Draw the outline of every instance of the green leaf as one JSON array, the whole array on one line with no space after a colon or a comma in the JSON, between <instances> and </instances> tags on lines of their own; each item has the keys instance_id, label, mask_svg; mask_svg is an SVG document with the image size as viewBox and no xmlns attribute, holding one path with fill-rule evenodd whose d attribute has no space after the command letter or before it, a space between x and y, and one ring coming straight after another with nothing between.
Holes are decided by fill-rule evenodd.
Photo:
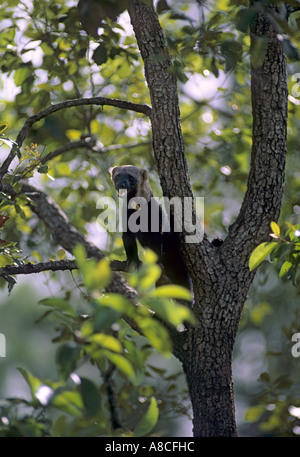
<instances>
[{"instance_id":1,"label":"green leaf","mask_svg":"<svg viewBox=\"0 0 300 457\"><path fill-rule=\"evenodd\" d=\"M225 59L225 71L229 71L235 68L236 64L242 60L242 56L243 50L242 46L239 42L232 40L227 40L221 44L221 49L220 47L221 52Z\"/></svg>"},{"instance_id":2,"label":"green leaf","mask_svg":"<svg viewBox=\"0 0 300 457\"><path fill-rule=\"evenodd\" d=\"M52 297L48 297L50 298L46 298L39 301L39 304L46 306L52 307L57 309L57 310L66 312L68 314L73 317L74 317L78 316L71 306L66 300L60 298Z\"/></svg>"},{"instance_id":3,"label":"green leaf","mask_svg":"<svg viewBox=\"0 0 300 457\"><path fill-rule=\"evenodd\" d=\"M43 174L44 174L48 173L49 169L48 165L44 165L42 166L37 169L38 173Z\"/></svg>"},{"instance_id":4,"label":"green leaf","mask_svg":"<svg viewBox=\"0 0 300 457\"><path fill-rule=\"evenodd\" d=\"M16 85L17 86L21 86L25 81L28 77L32 75L32 68L26 64L25 65L21 65L18 69L16 69L14 76L14 81Z\"/></svg>"},{"instance_id":5,"label":"green leaf","mask_svg":"<svg viewBox=\"0 0 300 457\"><path fill-rule=\"evenodd\" d=\"M250 311L250 318L254 325L260 326L265 318L265 317L272 314L273 310L271 306L268 302L261 302Z\"/></svg>"},{"instance_id":6,"label":"green leaf","mask_svg":"<svg viewBox=\"0 0 300 457\"><path fill-rule=\"evenodd\" d=\"M240 10L239 10L236 16L236 20L237 28L244 33L247 33L248 29L251 25L254 20L254 19L257 14L256 8L244 8Z\"/></svg>"},{"instance_id":7,"label":"green leaf","mask_svg":"<svg viewBox=\"0 0 300 457\"><path fill-rule=\"evenodd\" d=\"M122 314L122 313L110 308L106 308L104 307L98 310L97 308L93 321L93 330L97 332L106 330L110 329L112 324L119 320Z\"/></svg>"},{"instance_id":8,"label":"green leaf","mask_svg":"<svg viewBox=\"0 0 300 457\"><path fill-rule=\"evenodd\" d=\"M271 222L271 228L274 234L278 236L280 235L280 229L277 223L275 222Z\"/></svg>"},{"instance_id":9,"label":"green leaf","mask_svg":"<svg viewBox=\"0 0 300 457\"><path fill-rule=\"evenodd\" d=\"M94 62L101 66L103 64L107 61L108 57L108 52L106 47L104 43L101 43L95 50L93 53L93 58Z\"/></svg>"},{"instance_id":10,"label":"green leaf","mask_svg":"<svg viewBox=\"0 0 300 457\"><path fill-rule=\"evenodd\" d=\"M81 376L80 381L79 390L81 395L84 407L88 416L93 416L97 414L100 408L101 404L100 398L99 391L95 384L88 379Z\"/></svg>"},{"instance_id":11,"label":"green leaf","mask_svg":"<svg viewBox=\"0 0 300 457\"><path fill-rule=\"evenodd\" d=\"M112 362L118 369L120 371L134 383L136 379L135 372L133 367L131 363L127 358L122 355L111 352L107 350L103 350L105 351L102 351L102 355L104 356Z\"/></svg>"},{"instance_id":12,"label":"green leaf","mask_svg":"<svg viewBox=\"0 0 300 457\"><path fill-rule=\"evenodd\" d=\"M165 11L170 11L170 7L168 5L166 0L158 0L156 7L157 13L160 14Z\"/></svg>"},{"instance_id":13,"label":"green leaf","mask_svg":"<svg viewBox=\"0 0 300 457\"><path fill-rule=\"evenodd\" d=\"M160 297L165 298L170 298L186 300L191 300L192 298L190 291L189 291L185 288L181 286L175 285L165 285L157 288L148 294L148 296Z\"/></svg>"},{"instance_id":14,"label":"green leaf","mask_svg":"<svg viewBox=\"0 0 300 457\"><path fill-rule=\"evenodd\" d=\"M292 262L288 261L285 261L282 266L279 273L279 278L281 278L287 274L292 266L293 265Z\"/></svg>"},{"instance_id":15,"label":"green leaf","mask_svg":"<svg viewBox=\"0 0 300 457\"><path fill-rule=\"evenodd\" d=\"M8 123L9 122L3 122L0 126L0 133L1 135L3 131L4 133L4 130L6 130Z\"/></svg>"},{"instance_id":16,"label":"green leaf","mask_svg":"<svg viewBox=\"0 0 300 457\"><path fill-rule=\"evenodd\" d=\"M35 395L39 387L43 385L44 384L41 380L34 376L26 370L21 367L18 368L18 370L22 375L26 381L30 388L32 397L36 400L36 396Z\"/></svg>"},{"instance_id":17,"label":"green leaf","mask_svg":"<svg viewBox=\"0 0 300 457\"><path fill-rule=\"evenodd\" d=\"M169 299L160 297L157 298L153 297L146 297L142 299L142 304L149 308L162 318L164 320L175 326L179 326L186 321L193 323L195 323L195 319L191 311L187 306L181 305Z\"/></svg>"},{"instance_id":18,"label":"green leaf","mask_svg":"<svg viewBox=\"0 0 300 457\"><path fill-rule=\"evenodd\" d=\"M209 20L207 23L207 28L208 30L213 27L216 27L224 18L224 13L217 11Z\"/></svg>"},{"instance_id":19,"label":"green leaf","mask_svg":"<svg viewBox=\"0 0 300 457\"><path fill-rule=\"evenodd\" d=\"M188 81L188 77L186 76L182 62L177 59L174 59L169 69L169 70L180 82L185 83Z\"/></svg>"},{"instance_id":20,"label":"green leaf","mask_svg":"<svg viewBox=\"0 0 300 457\"><path fill-rule=\"evenodd\" d=\"M134 430L134 436L139 437L145 436L149 434L153 429L157 423L159 415L159 411L156 400L153 396L150 401L150 404L148 409L146 413L141 420L137 425Z\"/></svg>"},{"instance_id":21,"label":"green leaf","mask_svg":"<svg viewBox=\"0 0 300 457\"><path fill-rule=\"evenodd\" d=\"M166 357L170 355L172 348L170 341L169 335L167 331L164 326L155 320L151 317L136 315L134 318L138 326L141 330L143 334L149 341L153 348L157 350L160 353L166 356Z\"/></svg>"},{"instance_id":22,"label":"green leaf","mask_svg":"<svg viewBox=\"0 0 300 457\"><path fill-rule=\"evenodd\" d=\"M110 308L114 310L119 313L124 313L130 315L132 315L134 311L134 307L132 303L127 299L123 296L119 294L105 294L104 296L96 300L97 305L102 309L103 307Z\"/></svg>"},{"instance_id":23,"label":"green leaf","mask_svg":"<svg viewBox=\"0 0 300 457\"><path fill-rule=\"evenodd\" d=\"M278 246L278 244L274 242L264 242L255 248L250 257L249 261L249 265L250 271L251 271L261 264L264 259Z\"/></svg>"},{"instance_id":24,"label":"green leaf","mask_svg":"<svg viewBox=\"0 0 300 457\"><path fill-rule=\"evenodd\" d=\"M129 284L136 289L143 292L146 291L155 286L156 281L160 278L161 274L161 268L156 264L144 264L138 271L133 273L130 278Z\"/></svg>"},{"instance_id":25,"label":"green leaf","mask_svg":"<svg viewBox=\"0 0 300 457\"><path fill-rule=\"evenodd\" d=\"M288 39L284 39L282 43L282 46L285 53L288 58L292 61L298 61L299 59L299 53L297 47Z\"/></svg>"},{"instance_id":26,"label":"green leaf","mask_svg":"<svg viewBox=\"0 0 300 457\"><path fill-rule=\"evenodd\" d=\"M60 260L64 259L66 255L66 251L63 249L59 249L57 255L58 255L58 259Z\"/></svg>"},{"instance_id":27,"label":"green leaf","mask_svg":"<svg viewBox=\"0 0 300 457\"><path fill-rule=\"evenodd\" d=\"M13 258L6 254L2 254L4 255L0 255L0 268L4 267L8 265L13 265L14 263L14 262Z\"/></svg>"},{"instance_id":28,"label":"green leaf","mask_svg":"<svg viewBox=\"0 0 300 457\"><path fill-rule=\"evenodd\" d=\"M56 354L56 360L57 368L62 377L66 380L72 371L74 371L77 365L77 364L81 349L81 347L68 344L63 344L65 345L60 346Z\"/></svg>"},{"instance_id":29,"label":"green leaf","mask_svg":"<svg viewBox=\"0 0 300 457\"><path fill-rule=\"evenodd\" d=\"M86 259L86 255L85 250L83 246L79 244L74 248L74 252L80 272L81 272L85 287L89 290L97 289L98 290L105 288L109 284L111 276L111 272L110 265L108 259L104 258L98 262L93 259Z\"/></svg>"},{"instance_id":30,"label":"green leaf","mask_svg":"<svg viewBox=\"0 0 300 457\"><path fill-rule=\"evenodd\" d=\"M61 410L76 417L80 417L84 408L82 398L79 392L68 391L64 391L56 394L53 399L51 403L52 405Z\"/></svg>"},{"instance_id":31,"label":"green leaf","mask_svg":"<svg viewBox=\"0 0 300 457\"><path fill-rule=\"evenodd\" d=\"M245 416L245 420L248 422L254 422L258 420L261 416L265 410L265 407L262 405L255 405L257 406L253 406L247 409Z\"/></svg>"},{"instance_id":32,"label":"green leaf","mask_svg":"<svg viewBox=\"0 0 300 457\"><path fill-rule=\"evenodd\" d=\"M110 264L108 259L105 258L96 263L96 264L91 278L93 286L98 289L102 289L108 285L110 281L111 277L111 273Z\"/></svg>"},{"instance_id":33,"label":"green leaf","mask_svg":"<svg viewBox=\"0 0 300 457\"><path fill-rule=\"evenodd\" d=\"M110 350L111 351L121 353L123 349L121 343L115 337L101 333L96 333L98 334L94 334L88 338L88 342L94 343Z\"/></svg>"}]
</instances>

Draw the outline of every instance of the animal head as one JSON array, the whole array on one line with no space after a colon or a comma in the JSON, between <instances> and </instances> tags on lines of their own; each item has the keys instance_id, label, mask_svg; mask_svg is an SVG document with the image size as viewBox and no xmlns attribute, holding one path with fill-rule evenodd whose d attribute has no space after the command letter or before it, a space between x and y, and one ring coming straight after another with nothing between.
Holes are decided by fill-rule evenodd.
<instances>
[{"instance_id":1,"label":"animal head","mask_svg":"<svg viewBox=\"0 0 300 457\"><path fill-rule=\"evenodd\" d=\"M151 189L148 182L148 175L147 170L136 167L132 165L125 165L123 166L115 166L111 171L111 178L120 197L127 195L128 199L135 197L144 197L148 202L152 195Z\"/></svg>"}]
</instances>

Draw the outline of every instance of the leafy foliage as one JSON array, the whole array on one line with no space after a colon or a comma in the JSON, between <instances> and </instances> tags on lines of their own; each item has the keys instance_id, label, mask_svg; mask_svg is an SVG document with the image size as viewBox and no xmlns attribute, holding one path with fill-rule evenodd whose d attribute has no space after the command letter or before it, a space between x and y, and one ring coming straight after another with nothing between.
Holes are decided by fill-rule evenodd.
<instances>
[{"instance_id":1,"label":"leafy foliage","mask_svg":"<svg viewBox=\"0 0 300 457\"><path fill-rule=\"evenodd\" d=\"M153 389L145 383L147 366L147 360L153 348L166 357L170 357L171 348L168 334L162 324L155 320L151 311L142 305L143 301L150 307L154 296L153 287L155 282L143 281L147 276L149 268L156 268L155 264L145 264L144 270L134 274L141 280L139 289L143 300L135 306L121 295L108 294L99 292L108 284L111 273L106 258L95 264L94 260L86 260L82 246L78 245L75 251L85 291L84 298L87 304L87 313L79 314L69 300L56 297L49 297L40 301L40 305L45 306L47 310L39 319L53 319L58 333L54 340L59 346L56 352L56 363L59 381L40 379L23 368L19 369L29 386L32 397L31 401L19 400L19 404L25 404L32 411L17 421L8 415L8 423L2 427L2 436L27 435L21 426L24 420L32 420L32 427L36 436L42 435L61 436L66 434L73 436L85 434L92 435L113 434L125 436L142 436L150 433L155 426L159 416L157 401L153 395ZM136 424L133 431L111 428L109 416L117 413L107 407L108 386L116 377L121 379L121 387L114 392L118 395L117 406L129 389L133 392L142 389L145 393L143 397L143 403L148 409ZM180 327L185 321L193 321L191 312L182 305L174 303L171 297L187 298L187 292L176 286L167 289L158 287L153 309L162 305L164 320ZM100 385L89 379L76 374L80 364L90 364L96 366L102 379ZM41 410L44 416L54 410L63 413L56 420L47 418L47 430L34 423L34 418ZM126 322L127 318L132 319L142 330L148 341L137 340L134 333ZM136 405L137 398L132 400L131 408ZM10 399L12 405L16 403L16 399ZM174 311L178 314L174 320Z\"/></svg>"},{"instance_id":2,"label":"leafy foliage","mask_svg":"<svg viewBox=\"0 0 300 457\"><path fill-rule=\"evenodd\" d=\"M13 198L3 190L0 194L0 267L68 257L67 253L54 243L47 230L35 217L21 188L21 182L25 177L55 199L80 233L93 235L110 259L124 259L121 236L111 234L103 240L97 229L97 201L99 194L114 195L108 173L109 167L133 162L150 170L152 188L157 196L160 192L152 155L150 123L142 116L112 107L83 106L60 111L35 123L22 147L18 149L16 139L27 118L55 103L75 98L104 96L151 104L135 39L128 25L124 2L81 0L78 7L68 0L3 1L0 10L0 46L2 85L12 80L0 105L0 128L1 160L12 150L18 155L2 181L18 194ZM107 261L87 260L83 248L79 245L75 252L80 271L75 287L54 273L51 279L60 291L40 300L38 324L50 326L55 350L56 372L46 376L37 369L41 361L19 370L30 389L30 398L11 397L0 402L0 436L50 436L113 435L142 436L163 430L169 411L186 414L189 406L180 368L170 373L166 367L171 349L168 333L161 319L181 331L185 321L194 322L192 315L178 300L187 300L187 292L176 286L153 288L160 272L149 252L145 254L143 268L127 274L128 281L138 292L136 306L125 298L104 291L112 275ZM246 187L252 137L250 86L249 29L262 2L250 7L246 1L188 2L158 1L157 8L172 60L171 72L176 75L181 98L182 126L193 188L196 195L206 195L205 223L209 237L225 236L239 206ZM300 394L297 385L297 366L290 354L291 336L299 330L298 293L300 186L297 151L299 147L300 105L293 91L300 43L299 12L292 13L287 23L284 2L277 2L281 12L270 16L282 37L289 64L289 124L287 182L280 226L289 221L288 230L272 226L273 241L258 247L251 258L251 268L260 268L243 316L240 336L242 343L253 330L266 337L266 347L261 347L261 388L253 387L244 373L236 388L244 403L249 404L249 392L254 393L246 417L253 425L261 423L259 432L295 434ZM14 297L16 278L6 277L0 280L4 298L7 286ZM252 64L261 62L266 44L263 40L254 48ZM129 321L144 332L143 338L128 325ZM117 413L120 427L113 426L112 418ZM111 385L114 394L115 410L111 404ZM157 361L157 353L163 358L162 368ZM281 279L274 282L275 268ZM246 359L236 354L239 365ZM269 256L272 264L261 262ZM295 283L291 291L288 280ZM89 16L83 17L85 7Z\"/></svg>"},{"instance_id":3,"label":"leafy foliage","mask_svg":"<svg viewBox=\"0 0 300 457\"><path fill-rule=\"evenodd\" d=\"M275 222L271 222L271 227L274 231L269 235L277 241L261 243L253 252L249 261L249 265L251 270L255 268L271 253L271 260L276 262L283 258L285 259L281 266L279 273L280 278L286 277L292 280L295 286L296 284L296 278L300 262L300 224L294 226L290 223L286 223L289 227L284 237L280 236L280 228Z\"/></svg>"}]
</instances>

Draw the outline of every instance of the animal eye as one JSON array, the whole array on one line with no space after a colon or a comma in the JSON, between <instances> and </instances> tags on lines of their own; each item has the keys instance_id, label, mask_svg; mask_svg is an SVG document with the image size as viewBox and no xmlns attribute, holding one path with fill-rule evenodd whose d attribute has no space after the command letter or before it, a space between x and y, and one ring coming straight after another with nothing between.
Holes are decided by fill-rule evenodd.
<instances>
[{"instance_id":1,"label":"animal eye","mask_svg":"<svg viewBox=\"0 0 300 457\"><path fill-rule=\"evenodd\" d=\"M132 185L134 185L136 181L135 178L132 177L132 176L129 176L128 180L129 178L129 183Z\"/></svg>"}]
</instances>

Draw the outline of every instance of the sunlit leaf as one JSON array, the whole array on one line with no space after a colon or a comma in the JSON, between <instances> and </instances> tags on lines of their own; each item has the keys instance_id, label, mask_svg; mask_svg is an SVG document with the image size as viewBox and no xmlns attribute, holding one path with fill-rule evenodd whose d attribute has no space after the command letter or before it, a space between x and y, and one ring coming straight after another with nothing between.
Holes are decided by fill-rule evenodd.
<instances>
[{"instance_id":1,"label":"sunlit leaf","mask_svg":"<svg viewBox=\"0 0 300 457\"><path fill-rule=\"evenodd\" d=\"M102 355L109 359L118 369L119 370L133 382L135 382L136 378L134 369L131 363L127 358L122 355L111 352L107 350L102 351Z\"/></svg>"},{"instance_id":2,"label":"sunlit leaf","mask_svg":"<svg viewBox=\"0 0 300 457\"><path fill-rule=\"evenodd\" d=\"M75 256L86 288L90 290L97 289L95 290L100 290L108 285L111 277L111 273L110 266L108 259L104 258L98 262L94 259L86 259L85 248L81 245L77 245L74 250L74 254Z\"/></svg>"},{"instance_id":3,"label":"sunlit leaf","mask_svg":"<svg viewBox=\"0 0 300 457\"><path fill-rule=\"evenodd\" d=\"M256 406L249 407L246 412L245 416L245 420L248 422L254 422L258 420L262 415L265 410L265 406L263 405L254 405Z\"/></svg>"},{"instance_id":4,"label":"sunlit leaf","mask_svg":"<svg viewBox=\"0 0 300 457\"><path fill-rule=\"evenodd\" d=\"M116 311L120 313L131 314L133 313L134 308L131 302L125 297L119 294L105 294L104 296L96 300L96 302L101 309L102 306L107 307L109 307Z\"/></svg>"},{"instance_id":5,"label":"sunlit leaf","mask_svg":"<svg viewBox=\"0 0 300 457\"><path fill-rule=\"evenodd\" d=\"M250 271L251 271L261 264L264 259L277 247L277 243L271 242L264 242L255 248L250 257L249 261L249 265Z\"/></svg>"},{"instance_id":6,"label":"sunlit leaf","mask_svg":"<svg viewBox=\"0 0 300 457\"><path fill-rule=\"evenodd\" d=\"M289 261L285 261L282 266L279 273L279 278L281 278L287 274L291 268L293 264Z\"/></svg>"},{"instance_id":7,"label":"sunlit leaf","mask_svg":"<svg viewBox=\"0 0 300 457\"><path fill-rule=\"evenodd\" d=\"M0 134L6 130L8 123L9 122L3 122L0 126Z\"/></svg>"},{"instance_id":8,"label":"sunlit leaf","mask_svg":"<svg viewBox=\"0 0 300 457\"><path fill-rule=\"evenodd\" d=\"M18 370L22 375L26 381L30 388L32 397L36 399L35 395L39 387L43 385L44 384L43 381L34 376L28 371L21 367L18 368Z\"/></svg>"},{"instance_id":9,"label":"sunlit leaf","mask_svg":"<svg viewBox=\"0 0 300 457\"><path fill-rule=\"evenodd\" d=\"M101 347L109 349L111 351L121 353L123 349L121 343L114 337L113 336L99 333L98 333L91 335L88 339L89 343L94 343L101 346Z\"/></svg>"},{"instance_id":10,"label":"sunlit leaf","mask_svg":"<svg viewBox=\"0 0 300 457\"><path fill-rule=\"evenodd\" d=\"M97 262L92 275L93 285L96 288L101 289L105 287L109 284L111 276L111 272L109 260L105 258Z\"/></svg>"},{"instance_id":11,"label":"sunlit leaf","mask_svg":"<svg viewBox=\"0 0 300 457\"><path fill-rule=\"evenodd\" d=\"M134 430L134 435L138 437L146 436L147 435L152 431L156 424L158 420L159 415L159 411L156 399L153 396L150 401L150 404L146 413L137 425Z\"/></svg>"},{"instance_id":12,"label":"sunlit leaf","mask_svg":"<svg viewBox=\"0 0 300 457\"><path fill-rule=\"evenodd\" d=\"M147 317L136 315L134 319L141 330L144 336L148 339L150 343L153 347L155 349L160 353L166 355L164 356L169 356L171 352L172 348L168 332L167 331L164 326L157 321L151 317Z\"/></svg>"},{"instance_id":13,"label":"sunlit leaf","mask_svg":"<svg viewBox=\"0 0 300 457\"><path fill-rule=\"evenodd\" d=\"M280 234L280 229L277 223L275 222L271 222L271 228L274 234L279 236Z\"/></svg>"},{"instance_id":14,"label":"sunlit leaf","mask_svg":"<svg viewBox=\"0 0 300 457\"><path fill-rule=\"evenodd\" d=\"M172 298L186 300L191 300L192 297L190 291L181 286L175 285L165 285L157 288L153 291L148 294L148 296L160 297L165 298Z\"/></svg>"},{"instance_id":15,"label":"sunlit leaf","mask_svg":"<svg viewBox=\"0 0 300 457\"><path fill-rule=\"evenodd\" d=\"M17 86L18 86L22 85L25 80L30 76L32 75L32 68L26 64L25 64L16 69L15 73L14 74L14 81L16 85Z\"/></svg>"},{"instance_id":16,"label":"sunlit leaf","mask_svg":"<svg viewBox=\"0 0 300 457\"><path fill-rule=\"evenodd\" d=\"M67 413L76 417L81 416L84 406L82 398L79 392L71 391L63 391L56 394L52 400L51 404L57 408Z\"/></svg>"},{"instance_id":17,"label":"sunlit leaf","mask_svg":"<svg viewBox=\"0 0 300 457\"><path fill-rule=\"evenodd\" d=\"M250 315L251 320L254 324L258 326L261 325L266 316L268 316L272 314L273 310L271 306L268 302L261 302L251 310Z\"/></svg>"},{"instance_id":18,"label":"sunlit leaf","mask_svg":"<svg viewBox=\"0 0 300 457\"><path fill-rule=\"evenodd\" d=\"M184 323L185 321L194 323L195 320L190 309L186 306L181 305L173 301L166 298L160 297L151 297L147 296L141 300L144 305L148 307L164 320L175 326L178 326Z\"/></svg>"},{"instance_id":19,"label":"sunlit leaf","mask_svg":"<svg viewBox=\"0 0 300 457\"><path fill-rule=\"evenodd\" d=\"M58 259L60 260L64 259L66 255L66 251L63 249L59 249L57 255L58 255Z\"/></svg>"},{"instance_id":20,"label":"sunlit leaf","mask_svg":"<svg viewBox=\"0 0 300 457\"><path fill-rule=\"evenodd\" d=\"M13 258L6 254L0 254L0 268L4 267L8 265L13 265L14 263L14 262Z\"/></svg>"}]
</instances>

